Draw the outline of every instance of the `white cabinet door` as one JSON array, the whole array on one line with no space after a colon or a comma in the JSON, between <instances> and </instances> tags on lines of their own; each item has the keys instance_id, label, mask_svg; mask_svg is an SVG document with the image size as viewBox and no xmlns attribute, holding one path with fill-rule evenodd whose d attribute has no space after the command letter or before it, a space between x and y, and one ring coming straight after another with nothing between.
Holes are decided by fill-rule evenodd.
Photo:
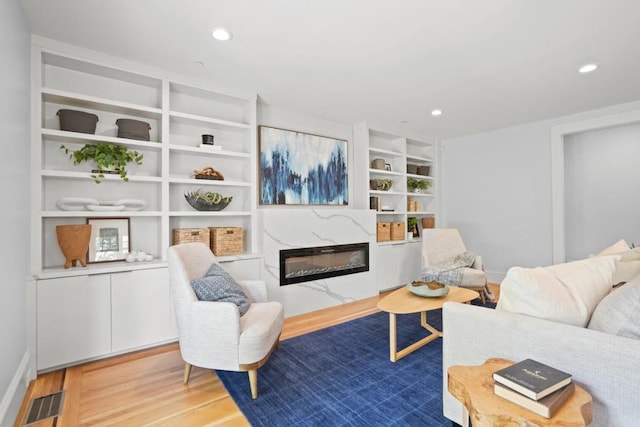
<instances>
[{"instance_id":1,"label":"white cabinet door","mask_svg":"<svg viewBox=\"0 0 640 427\"><path fill-rule=\"evenodd\" d=\"M400 246L398 263L399 267L400 283L405 284L415 280L420 280L421 274L421 249L422 247L421 242L409 242Z\"/></svg>"},{"instance_id":2,"label":"white cabinet door","mask_svg":"<svg viewBox=\"0 0 640 427\"><path fill-rule=\"evenodd\" d=\"M169 280L167 267L157 269L141 270L111 274L112 324L112 351L116 352L143 347L151 344L163 342L176 338L175 332L171 326L171 310Z\"/></svg>"},{"instance_id":3,"label":"white cabinet door","mask_svg":"<svg viewBox=\"0 0 640 427\"><path fill-rule=\"evenodd\" d=\"M400 245L378 245L375 249L377 252L377 256L376 275L378 290L381 291L387 290L399 287L402 284L399 280L398 253Z\"/></svg>"},{"instance_id":4,"label":"white cabinet door","mask_svg":"<svg viewBox=\"0 0 640 427\"><path fill-rule=\"evenodd\" d=\"M37 369L45 369L107 354L111 351L111 342L110 275L102 275L80 276L42 280L37 281Z\"/></svg>"}]
</instances>

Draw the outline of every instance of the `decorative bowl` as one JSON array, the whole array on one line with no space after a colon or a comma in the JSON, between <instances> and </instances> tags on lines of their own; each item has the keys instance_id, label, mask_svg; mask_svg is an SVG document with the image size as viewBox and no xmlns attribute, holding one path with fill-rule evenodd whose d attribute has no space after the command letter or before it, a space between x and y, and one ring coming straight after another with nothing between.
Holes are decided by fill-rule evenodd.
<instances>
[{"instance_id":1,"label":"decorative bowl","mask_svg":"<svg viewBox=\"0 0 640 427\"><path fill-rule=\"evenodd\" d=\"M416 286L411 283L407 284L407 289L412 293L419 296L424 297L429 297L433 298L440 297L447 295L449 291L449 285L442 285L442 287L436 289L432 289L428 286L424 285Z\"/></svg>"},{"instance_id":2,"label":"decorative bowl","mask_svg":"<svg viewBox=\"0 0 640 427\"><path fill-rule=\"evenodd\" d=\"M229 205L232 200L232 196L223 196L219 193L215 192L208 192L201 190L194 191L186 191L184 195L188 203L195 209L199 211L219 211L224 209Z\"/></svg>"},{"instance_id":3,"label":"decorative bowl","mask_svg":"<svg viewBox=\"0 0 640 427\"><path fill-rule=\"evenodd\" d=\"M386 191L390 190L392 185L393 185L393 180L389 179L371 179L370 182L370 190Z\"/></svg>"}]
</instances>

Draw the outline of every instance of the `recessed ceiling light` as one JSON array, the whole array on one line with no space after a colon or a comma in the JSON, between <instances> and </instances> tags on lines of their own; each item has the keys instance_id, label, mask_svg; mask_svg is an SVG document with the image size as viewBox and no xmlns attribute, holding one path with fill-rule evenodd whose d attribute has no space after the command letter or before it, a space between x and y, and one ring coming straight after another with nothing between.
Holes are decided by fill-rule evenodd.
<instances>
[{"instance_id":1,"label":"recessed ceiling light","mask_svg":"<svg viewBox=\"0 0 640 427\"><path fill-rule=\"evenodd\" d=\"M217 28L213 30L212 35L214 39L221 41L227 41L231 39L232 37L232 33L227 30L223 28Z\"/></svg>"},{"instance_id":2,"label":"recessed ceiling light","mask_svg":"<svg viewBox=\"0 0 640 427\"><path fill-rule=\"evenodd\" d=\"M443 114L443 111L439 109L434 109L433 111L432 109L431 115L434 116L439 116Z\"/></svg>"},{"instance_id":3,"label":"recessed ceiling light","mask_svg":"<svg viewBox=\"0 0 640 427\"><path fill-rule=\"evenodd\" d=\"M589 64L586 64L580 67L578 71L581 73L588 73L593 71L597 69L599 65L592 63Z\"/></svg>"}]
</instances>

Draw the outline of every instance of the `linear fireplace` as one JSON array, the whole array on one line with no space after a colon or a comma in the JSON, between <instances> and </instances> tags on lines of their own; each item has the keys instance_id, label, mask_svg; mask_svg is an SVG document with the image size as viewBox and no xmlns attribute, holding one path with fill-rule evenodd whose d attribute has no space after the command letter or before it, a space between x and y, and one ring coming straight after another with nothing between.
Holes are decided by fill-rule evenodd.
<instances>
[{"instance_id":1,"label":"linear fireplace","mask_svg":"<svg viewBox=\"0 0 640 427\"><path fill-rule=\"evenodd\" d=\"M356 243L339 245L280 250L280 286L362 272L369 271L369 243Z\"/></svg>"}]
</instances>

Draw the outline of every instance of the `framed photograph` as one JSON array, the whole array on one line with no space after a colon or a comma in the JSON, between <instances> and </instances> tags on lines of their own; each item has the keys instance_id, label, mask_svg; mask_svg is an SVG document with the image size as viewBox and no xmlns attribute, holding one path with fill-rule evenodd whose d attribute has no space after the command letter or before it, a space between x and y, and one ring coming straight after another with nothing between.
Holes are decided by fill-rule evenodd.
<instances>
[{"instance_id":1,"label":"framed photograph","mask_svg":"<svg viewBox=\"0 0 640 427\"><path fill-rule=\"evenodd\" d=\"M126 217L122 218L104 218L87 218L87 224L91 224L91 235L88 253L88 263L94 263L120 261L125 260L130 251L130 218Z\"/></svg>"},{"instance_id":2,"label":"framed photograph","mask_svg":"<svg viewBox=\"0 0 640 427\"><path fill-rule=\"evenodd\" d=\"M385 170L388 171L392 171L391 165L389 163L385 163Z\"/></svg>"},{"instance_id":3,"label":"framed photograph","mask_svg":"<svg viewBox=\"0 0 640 427\"><path fill-rule=\"evenodd\" d=\"M408 220L408 229L407 231L413 235L413 238L419 238L420 236L420 228L418 224L418 219L415 217L409 217Z\"/></svg>"},{"instance_id":4,"label":"framed photograph","mask_svg":"<svg viewBox=\"0 0 640 427\"><path fill-rule=\"evenodd\" d=\"M264 126L259 126L259 170L260 188L259 201L261 205L348 205L348 186L347 141L295 131Z\"/></svg>"}]
</instances>

